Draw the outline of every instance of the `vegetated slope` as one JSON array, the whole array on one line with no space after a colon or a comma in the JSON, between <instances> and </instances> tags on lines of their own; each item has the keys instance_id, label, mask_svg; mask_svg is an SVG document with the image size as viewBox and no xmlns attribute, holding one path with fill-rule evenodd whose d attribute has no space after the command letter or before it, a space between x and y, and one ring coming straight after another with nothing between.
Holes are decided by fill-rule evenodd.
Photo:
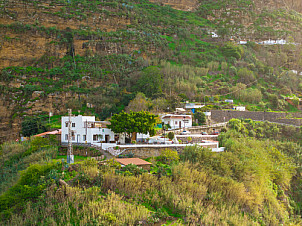
<instances>
[{"instance_id":1,"label":"vegetated slope","mask_svg":"<svg viewBox=\"0 0 302 226\"><path fill-rule=\"evenodd\" d=\"M122 168L111 160L104 164L89 160L68 167L56 162L50 164L29 166L21 175L20 180L16 184L0 197L0 209L1 223L6 225L43 224L95 224L116 225L127 224L131 225L175 222L179 225L188 224L197 225L210 224L221 225L225 224L240 225L297 225L301 224L301 146L293 142L269 139L259 140L252 136L264 136L269 134L268 130L281 138L280 132L272 125L248 121L232 120L229 131L220 135L220 141L227 147L227 152L217 153L198 147L188 147L179 157L176 151L166 150L158 158L148 159L154 163L149 173L131 164ZM246 129L253 127L257 133L249 134Z\"/></svg>"},{"instance_id":2,"label":"vegetated slope","mask_svg":"<svg viewBox=\"0 0 302 226\"><path fill-rule=\"evenodd\" d=\"M15 142L8 142L0 146L1 161L0 168L1 173L0 178L0 194L4 193L7 189L11 187L15 184L19 177L19 172L25 169L32 164L42 163L47 162L56 157L58 150L55 144L56 144L55 140L47 140L38 136L31 141L26 141L21 143Z\"/></svg>"},{"instance_id":3,"label":"vegetated slope","mask_svg":"<svg viewBox=\"0 0 302 226\"><path fill-rule=\"evenodd\" d=\"M9 0L1 2L0 33L1 44L0 53L0 88L1 92L0 107L0 140L16 138L20 129L20 123L25 117L46 114L50 111L56 114L65 114L67 107L89 114L95 114L103 119L125 108L138 92L145 93L149 107L161 111L175 108L181 100L212 101L227 97L239 99L243 102L253 105L253 109L288 109L287 103L279 96L294 93L298 95L301 89L299 76L288 72L289 69L301 71L300 52L298 46L291 44L283 46L261 46L252 42L245 46L237 46L236 42L241 39L256 41L269 38L283 38L293 42L298 42L301 15L296 12L274 7L259 11L258 2L244 1L201 1L196 4L192 1L164 1L162 5L144 0L136 1L74 1L53 0L49 1L16 1ZM191 11L176 10L164 4L169 3L194 6ZM211 38L212 30L219 34L220 38ZM231 37L235 41L227 42Z\"/></svg>"}]
</instances>

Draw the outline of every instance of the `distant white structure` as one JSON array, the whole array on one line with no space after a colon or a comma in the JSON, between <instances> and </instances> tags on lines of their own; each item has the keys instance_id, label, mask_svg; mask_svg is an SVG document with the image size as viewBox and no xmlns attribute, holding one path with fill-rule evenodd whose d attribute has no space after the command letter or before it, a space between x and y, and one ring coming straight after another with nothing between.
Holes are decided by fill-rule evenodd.
<instances>
[{"instance_id":1,"label":"distant white structure","mask_svg":"<svg viewBox=\"0 0 302 226\"><path fill-rule=\"evenodd\" d=\"M297 45L297 43L289 43L285 40L284 39L272 40L268 39L270 40L267 40L256 42L257 44L262 45L283 45L290 44ZM237 43L241 45L246 45L248 41L246 40L241 40Z\"/></svg>"},{"instance_id":2,"label":"distant white structure","mask_svg":"<svg viewBox=\"0 0 302 226\"><path fill-rule=\"evenodd\" d=\"M232 108L235 110L240 111L245 111L246 110L245 106L236 106Z\"/></svg>"},{"instance_id":3,"label":"distant white structure","mask_svg":"<svg viewBox=\"0 0 302 226\"><path fill-rule=\"evenodd\" d=\"M235 102L231 99L226 99L225 102L228 103L232 103Z\"/></svg>"},{"instance_id":4,"label":"distant white structure","mask_svg":"<svg viewBox=\"0 0 302 226\"><path fill-rule=\"evenodd\" d=\"M257 43L263 45L283 45L288 44L286 40L283 39L279 40L269 40L271 39L267 40Z\"/></svg>"},{"instance_id":5,"label":"distant white structure","mask_svg":"<svg viewBox=\"0 0 302 226\"><path fill-rule=\"evenodd\" d=\"M298 71L296 70L291 70L291 72L297 75L298 73ZM299 75L302 75L302 72L300 72Z\"/></svg>"},{"instance_id":6,"label":"distant white structure","mask_svg":"<svg viewBox=\"0 0 302 226\"><path fill-rule=\"evenodd\" d=\"M84 144L105 143L113 143L117 142L125 143L125 137L117 135L113 132L107 126L110 122L100 121L95 121L95 116L84 116L80 115L71 117L72 139L72 143ZM62 127L61 136L61 143L68 142L68 117L61 117L61 129Z\"/></svg>"},{"instance_id":7,"label":"distant white structure","mask_svg":"<svg viewBox=\"0 0 302 226\"><path fill-rule=\"evenodd\" d=\"M187 110L191 110L194 114L197 108L198 109L199 109L205 106L205 105L198 104L192 103L186 103L185 107L183 107Z\"/></svg>"},{"instance_id":8,"label":"distant white structure","mask_svg":"<svg viewBox=\"0 0 302 226\"><path fill-rule=\"evenodd\" d=\"M217 33L213 32L211 32L211 37L214 38L218 38L219 36Z\"/></svg>"},{"instance_id":9,"label":"distant white structure","mask_svg":"<svg viewBox=\"0 0 302 226\"><path fill-rule=\"evenodd\" d=\"M176 107L175 112L179 113L183 113L187 111L183 108L177 108Z\"/></svg>"},{"instance_id":10,"label":"distant white structure","mask_svg":"<svg viewBox=\"0 0 302 226\"><path fill-rule=\"evenodd\" d=\"M190 115L177 115L169 114L162 117L162 122L170 125L171 129L182 129L192 127L192 116Z\"/></svg>"},{"instance_id":11,"label":"distant white structure","mask_svg":"<svg viewBox=\"0 0 302 226\"><path fill-rule=\"evenodd\" d=\"M211 112L202 112L206 115L204 116L211 116Z\"/></svg>"}]
</instances>

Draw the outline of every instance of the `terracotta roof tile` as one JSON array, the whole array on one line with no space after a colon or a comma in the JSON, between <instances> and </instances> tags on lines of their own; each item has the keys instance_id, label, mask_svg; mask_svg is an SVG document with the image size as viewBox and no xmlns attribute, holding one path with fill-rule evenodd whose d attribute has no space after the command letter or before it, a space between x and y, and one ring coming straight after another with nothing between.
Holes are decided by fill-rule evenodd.
<instances>
[{"instance_id":1,"label":"terracotta roof tile","mask_svg":"<svg viewBox=\"0 0 302 226\"><path fill-rule=\"evenodd\" d=\"M183 118L187 119L191 119L192 117L187 115L185 116L175 116L171 115L173 116L165 116L163 117L164 119L169 118L173 118L177 119L175 118L179 119L183 119Z\"/></svg>"},{"instance_id":2,"label":"terracotta roof tile","mask_svg":"<svg viewBox=\"0 0 302 226\"><path fill-rule=\"evenodd\" d=\"M50 131L42 133L35 135L34 136L34 137L38 137L50 134L54 135L58 134L59 136L61 133L61 129L57 129L59 130Z\"/></svg>"},{"instance_id":3,"label":"terracotta roof tile","mask_svg":"<svg viewBox=\"0 0 302 226\"><path fill-rule=\"evenodd\" d=\"M152 163L146 161L139 158L116 158L115 161L116 161L123 165L133 164L138 166L143 165L152 165Z\"/></svg>"}]
</instances>

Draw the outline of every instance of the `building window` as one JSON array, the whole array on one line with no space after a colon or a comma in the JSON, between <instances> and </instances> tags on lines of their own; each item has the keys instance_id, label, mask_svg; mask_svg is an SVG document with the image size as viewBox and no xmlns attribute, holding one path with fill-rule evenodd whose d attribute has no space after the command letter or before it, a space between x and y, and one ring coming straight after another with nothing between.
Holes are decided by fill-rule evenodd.
<instances>
[{"instance_id":1,"label":"building window","mask_svg":"<svg viewBox=\"0 0 302 226\"><path fill-rule=\"evenodd\" d=\"M93 141L98 141L98 135L93 135Z\"/></svg>"},{"instance_id":2,"label":"building window","mask_svg":"<svg viewBox=\"0 0 302 226\"><path fill-rule=\"evenodd\" d=\"M68 122L65 122L65 127L68 127Z\"/></svg>"},{"instance_id":3,"label":"building window","mask_svg":"<svg viewBox=\"0 0 302 226\"><path fill-rule=\"evenodd\" d=\"M75 127L75 123L72 123L72 127Z\"/></svg>"},{"instance_id":4,"label":"building window","mask_svg":"<svg viewBox=\"0 0 302 226\"><path fill-rule=\"evenodd\" d=\"M86 141L86 135L83 135L83 141Z\"/></svg>"},{"instance_id":5,"label":"building window","mask_svg":"<svg viewBox=\"0 0 302 226\"><path fill-rule=\"evenodd\" d=\"M68 140L68 134L65 134L65 140Z\"/></svg>"},{"instance_id":6,"label":"building window","mask_svg":"<svg viewBox=\"0 0 302 226\"><path fill-rule=\"evenodd\" d=\"M75 133L73 131L71 135L72 136L72 140L75 141Z\"/></svg>"},{"instance_id":7,"label":"building window","mask_svg":"<svg viewBox=\"0 0 302 226\"><path fill-rule=\"evenodd\" d=\"M178 121L175 121L176 126L178 123Z\"/></svg>"}]
</instances>

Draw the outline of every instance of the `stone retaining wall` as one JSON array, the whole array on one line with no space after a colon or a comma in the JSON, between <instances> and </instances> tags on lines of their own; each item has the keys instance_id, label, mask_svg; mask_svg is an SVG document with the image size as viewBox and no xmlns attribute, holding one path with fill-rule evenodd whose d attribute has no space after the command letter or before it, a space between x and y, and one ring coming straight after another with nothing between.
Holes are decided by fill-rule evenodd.
<instances>
[{"instance_id":1,"label":"stone retaining wall","mask_svg":"<svg viewBox=\"0 0 302 226\"><path fill-rule=\"evenodd\" d=\"M73 153L74 155L83 156L94 157L102 155L102 153L101 151L94 148L85 147L81 147L73 146ZM60 147L59 151L59 155L67 155L67 147Z\"/></svg>"},{"instance_id":2,"label":"stone retaining wall","mask_svg":"<svg viewBox=\"0 0 302 226\"><path fill-rule=\"evenodd\" d=\"M134 157L143 158L156 157L160 155L162 150L167 149L176 150L180 154L185 147L186 146L178 146L174 147L140 147L134 148L136 147L130 148L124 148L125 152L124 150L123 154L127 154L132 153L134 154ZM216 143L215 145L213 144L214 145L209 145L208 148L216 148ZM122 147L121 149L123 149Z\"/></svg>"},{"instance_id":3,"label":"stone retaining wall","mask_svg":"<svg viewBox=\"0 0 302 226\"><path fill-rule=\"evenodd\" d=\"M302 117L301 113L287 113L263 112L244 111L222 110L211 110L211 117L213 121L218 122L226 122L233 118L242 119L250 119L258 121L266 121L280 123L288 124L297 126L301 126L302 124L302 119L288 118L291 117Z\"/></svg>"},{"instance_id":4,"label":"stone retaining wall","mask_svg":"<svg viewBox=\"0 0 302 226\"><path fill-rule=\"evenodd\" d=\"M215 137L205 137L199 136L201 137L191 136L176 136L177 140L181 140L183 144L184 143L188 143L188 138L191 137L192 139L192 141L190 142L195 143L200 143L205 140L210 140L217 141L217 136Z\"/></svg>"}]
</instances>

